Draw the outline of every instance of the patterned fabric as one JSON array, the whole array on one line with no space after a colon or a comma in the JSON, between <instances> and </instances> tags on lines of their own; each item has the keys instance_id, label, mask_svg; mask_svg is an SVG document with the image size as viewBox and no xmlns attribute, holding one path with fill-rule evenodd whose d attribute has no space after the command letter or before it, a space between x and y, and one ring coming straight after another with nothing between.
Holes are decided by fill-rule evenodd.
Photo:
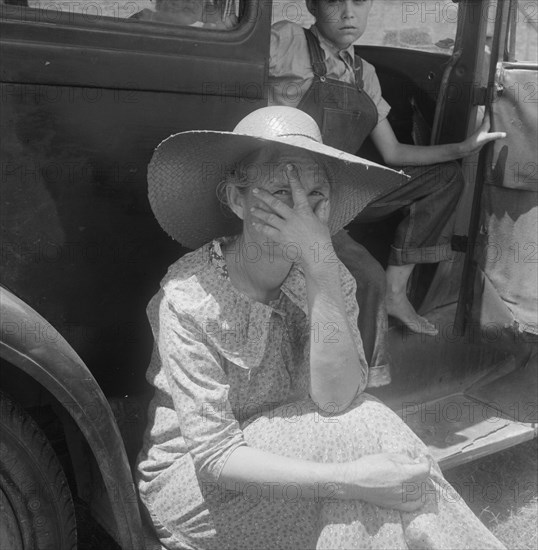
<instances>
[{"instance_id":1,"label":"patterned fabric","mask_svg":"<svg viewBox=\"0 0 538 550\"><path fill-rule=\"evenodd\" d=\"M341 282L348 315L360 354L363 381L353 404L342 414L334 417L320 412L308 396L309 368L308 345L310 337L324 337L323 330L308 325L304 274L294 266L281 288L280 298L266 305L250 299L232 286L219 241L215 241L173 263L158 292L147 308L156 344L147 377L155 388L143 448L138 459L138 483L140 495L163 545L170 549L290 550L344 548L466 548L503 549L444 479L435 465L422 510L411 515L385 509L360 501L341 501L334 499L304 498L296 484L286 486L282 500L260 496L255 484L242 494L222 489L217 480L227 458L238 446L248 445L285 456L321 462L353 461L367 454L383 452L403 452L415 457L428 452L424 445L391 410L372 397L361 392L366 384L366 369L357 322L354 280L341 263Z\"/></svg>"},{"instance_id":2,"label":"patterned fabric","mask_svg":"<svg viewBox=\"0 0 538 550\"><path fill-rule=\"evenodd\" d=\"M237 290L231 283L219 241L214 241L172 264L161 286L161 290L148 305L148 315L156 344L146 379L157 389L150 405L150 430L139 466L141 480L148 482L174 464L176 460L189 452L200 477L216 481L227 457L236 447L245 444L239 423L285 402L308 397L309 375L309 343L310 329L315 338L330 338L331 327L310 327L307 320L307 303L304 275L295 264L282 286L280 298L268 305L253 300ZM334 256L340 267L344 299L348 308L349 324L356 340L363 376L362 392L367 382L367 366L357 325L358 307L354 298L356 287L355 281L340 261ZM253 258L254 251L245 251L246 256Z\"/></svg>"},{"instance_id":3,"label":"patterned fabric","mask_svg":"<svg viewBox=\"0 0 538 550\"><path fill-rule=\"evenodd\" d=\"M269 105L282 105L297 107L314 79L307 42L302 27L289 21L279 21L272 26L271 37L269 72ZM353 44L344 50L339 50L330 42L325 39L313 24L311 30L318 38L325 55L325 60L327 68L327 77L342 81L351 84L355 84L354 71L354 51ZM363 72L364 90L371 98L377 107L378 113L378 123L386 119L390 110L390 106L382 97L380 84L374 67L363 59Z\"/></svg>"}]
</instances>

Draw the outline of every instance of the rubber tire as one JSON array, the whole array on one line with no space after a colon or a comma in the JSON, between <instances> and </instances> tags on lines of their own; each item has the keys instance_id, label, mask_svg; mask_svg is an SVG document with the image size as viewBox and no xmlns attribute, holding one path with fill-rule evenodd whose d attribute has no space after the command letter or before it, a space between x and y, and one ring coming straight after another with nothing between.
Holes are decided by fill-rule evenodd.
<instances>
[{"instance_id":1,"label":"rubber tire","mask_svg":"<svg viewBox=\"0 0 538 550\"><path fill-rule=\"evenodd\" d=\"M28 550L75 550L77 545L76 518L71 494L66 477L54 451L43 432L26 411L0 391L0 505L2 517L0 521L0 545L4 548Z\"/></svg>"}]
</instances>

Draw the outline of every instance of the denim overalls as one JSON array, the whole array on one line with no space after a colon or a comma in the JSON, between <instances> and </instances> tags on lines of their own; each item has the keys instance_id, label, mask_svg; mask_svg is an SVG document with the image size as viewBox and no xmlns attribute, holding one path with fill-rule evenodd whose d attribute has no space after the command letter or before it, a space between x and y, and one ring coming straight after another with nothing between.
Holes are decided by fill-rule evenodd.
<instances>
[{"instance_id":1,"label":"denim overalls","mask_svg":"<svg viewBox=\"0 0 538 550\"><path fill-rule=\"evenodd\" d=\"M324 144L355 154L377 124L378 118L378 112L375 104L363 89L362 72L362 60L356 56L355 85L327 77L327 71L322 50L319 41L310 29L304 29L314 74L314 81L297 107L309 114L317 123L321 130Z\"/></svg>"},{"instance_id":2,"label":"denim overalls","mask_svg":"<svg viewBox=\"0 0 538 550\"><path fill-rule=\"evenodd\" d=\"M405 216L397 229L388 263L395 265L422 263L434 263L444 259L450 259L450 241L453 216L463 185L463 177L458 165L453 162L426 166L406 166L401 168L412 177L407 184L373 202L357 216L356 220L363 222L381 219L398 210L403 210ZM355 57L355 85L327 77L327 71L324 54L318 39L310 29L304 29L314 76L313 83L297 106L314 118L320 127L325 144L355 154L378 123L377 106L363 89L362 69L363 65L362 59ZM343 230L333 237L333 243L336 254L353 275L357 283L357 301L359 305L359 325L366 358L371 368L371 386L386 384L390 381L388 352L386 342L388 320L385 305L385 277L384 270L362 245L358 244Z\"/></svg>"}]
</instances>

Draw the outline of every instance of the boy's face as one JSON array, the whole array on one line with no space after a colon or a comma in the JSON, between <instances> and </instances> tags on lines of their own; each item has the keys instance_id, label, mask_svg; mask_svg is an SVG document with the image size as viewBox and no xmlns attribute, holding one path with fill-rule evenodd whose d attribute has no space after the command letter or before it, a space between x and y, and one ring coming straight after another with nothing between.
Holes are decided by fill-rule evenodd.
<instances>
[{"instance_id":1,"label":"boy's face","mask_svg":"<svg viewBox=\"0 0 538 550\"><path fill-rule=\"evenodd\" d=\"M372 0L307 0L307 5L309 10L316 18L316 25L323 36L334 44L340 49L344 49L348 47L362 36L366 28L368 16L372 5Z\"/></svg>"}]
</instances>

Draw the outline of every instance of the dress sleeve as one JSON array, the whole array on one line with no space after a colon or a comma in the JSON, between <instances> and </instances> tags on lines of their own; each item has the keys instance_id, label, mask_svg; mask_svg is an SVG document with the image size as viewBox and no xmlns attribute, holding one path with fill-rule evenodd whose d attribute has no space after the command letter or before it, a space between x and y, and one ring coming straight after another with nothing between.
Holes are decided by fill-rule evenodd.
<instances>
[{"instance_id":1,"label":"dress sleeve","mask_svg":"<svg viewBox=\"0 0 538 550\"><path fill-rule=\"evenodd\" d=\"M387 101L382 96L382 91L374 66L364 60L362 60L363 66L363 75L364 89L376 105L378 112L378 124L387 118L391 108Z\"/></svg>"},{"instance_id":2,"label":"dress sleeve","mask_svg":"<svg viewBox=\"0 0 538 550\"><path fill-rule=\"evenodd\" d=\"M342 287L342 292L345 305L348 322L353 337L356 344L359 357L359 366L361 371L360 384L357 393L363 392L366 387L368 380L368 364L365 357L362 340L358 326L358 322L359 308L356 297L356 283L354 278L343 264L340 262L340 276Z\"/></svg>"},{"instance_id":3,"label":"dress sleeve","mask_svg":"<svg viewBox=\"0 0 538 550\"><path fill-rule=\"evenodd\" d=\"M243 434L231 408L228 398L229 387L226 374L221 365L222 360L217 351L211 348L204 337L203 327L194 321L191 316L181 311L177 306L178 302L165 295L159 307L159 325L158 348L163 369L167 379L182 435L193 459L194 465L199 477L207 481L217 481L227 459L236 448L245 444Z\"/></svg>"}]
</instances>

